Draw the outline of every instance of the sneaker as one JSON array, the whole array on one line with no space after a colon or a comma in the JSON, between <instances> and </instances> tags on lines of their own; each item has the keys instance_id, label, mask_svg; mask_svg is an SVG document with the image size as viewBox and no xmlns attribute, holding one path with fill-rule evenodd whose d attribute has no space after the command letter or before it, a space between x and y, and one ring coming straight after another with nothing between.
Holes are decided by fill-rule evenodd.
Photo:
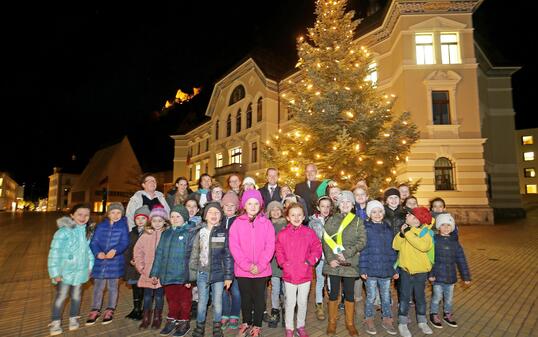
<instances>
[{"instance_id":1,"label":"sneaker","mask_svg":"<svg viewBox=\"0 0 538 337\"><path fill-rule=\"evenodd\" d=\"M412 337L412 335L408 328L407 324L398 324L398 330L400 334L401 337Z\"/></svg>"},{"instance_id":2,"label":"sneaker","mask_svg":"<svg viewBox=\"0 0 538 337\"><path fill-rule=\"evenodd\" d=\"M305 327L299 327L301 328L297 328L298 336L301 337L309 337L305 329Z\"/></svg>"},{"instance_id":3,"label":"sneaker","mask_svg":"<svg viewBox=\"0 0 538 337\"><path fill-rule=\"evenodd\" d=\"M238 329L239 327L239 318L234 317L232 316L229 320L228 324L228 328L231 329Z\"/></svg>"},{"instance_id":4,"label":"sneaker","mask_svg":"<svg viewBox=\"0 0 538 337\"><path fill-rule=\"evenodd\" d=\"M77 330L80 326L78 319L80 318L80 316L76 316L74 317L70 317L69 320L69 331Z\"/></svg>"},{"instance_id":5,"label":"sneaker","mask_svg":"<svg viewBox=\"0 0 538 337\"><path fill-rule=\"evenodd\" d=\"M285 337L294 337L294 331L291 329L286 329L285 332Z\"/></svg>"},{"instance_id":6,"label":"sneaker","mask_svg":"<svg viewBox=\"0 0 538 337\"><path fill-rule=\"evenodd\" d=\"M418 326L424 334L433 334L433 332L432 330L427 323L418 323Z\"/></svg>"},{"instance_id":7,"label":"sneaker","mask_svg":"<svg viewBox=\"0 0 538 337\"><path fill-rule=\"evenodd\" d=\"M443 317L443 321L448 325L452 327L458 327L457 322L453 320L452 314L450 313L445 313Z\"/></svg>"},{"instance_id":8,"label":"sneaker","mask_svg":"<svg viewBox=\"0 0 538 337\"><path fill-rule=\"evenodd\" d=\"M386 317L384 317L382 321L382 326L388 334L392 335L396 335L397 333L393 325L393 321L392 318Z\"/></svg>"},{"instance_id":9,"label":"sneaker","mask_svg":"<svg viewBox=\"0 0 538 337\"><path fill-rule=\"evenodd\" d=\"M366 332L371 335L376 335L377 333L374 322L373 318L368 318L364 320L366 321L365 322Z\"/></svg>"},{"instance_id":10,"label":"sneaker","mask_svg":"<svg viewBox=\"0 0 538 337\"><path fill-rule=\"evenodd\" d=\"M186 335L190 330L190 321L184 320L178 322L176 329L172 336L175 337L182 337Z\"/></svg>"},{"instance_id":11,"label":"sneaker","mask_svg":"<svg viewBox=\"0 0 538 337\"><path fill-rule=\"evenodd\" d=\"M96 323L97 319L99 318L100 314L99 310L95 309L93 309L88 315L88 316L87 320L85 324L86 326L90 326Z\"/></svg>"},{"instance_id":12,"label":"sneaker","mask_svg":"<svg viewBox=\"0 0 538 337\"><path fill-rule=\"evenodd\" d=\"M114 313L114 309L108 308L104 311L102 323L104 325L108 324L112 322Z\"/></svg>"},{"instance_id":13,"label":"sneaker","mask_svg":"<svg viewBox=\"0 0 538 337\"><path fill-rule=\"evenodd\" d=\"M174 332L177 327L178 327L179 321L178 321L174 319L167 318L165 326L160 332L160 336L167 336Z\"/></svg>"},{"instance_id":14,"label":"sneaker","mask_svg":"<svg viewBox=\"0 0 538 337\"><path fill-rule=\"evenodd\" d=\"M436 328L437 328L441 329L443 327L442 324L441 320L438 314L430 314L430 321L432 325Z\"/></svg>"},{"instance_id":15,"label":"sneaker","mask_svg":"<svg viewBox=\"0 0 538 337\"><path fill-rule=\"evenodd\" d=\"M50 336L54 336L59 335L63 333L63 331L61 327L61 320L54 320L48 325L50 328L49 333L50 331Z\"/></svg>"},{"instance_id":16,"label":"sneaker","mask_svg":"<svg viewBox=\"0 0 538 337\"><path fill-rule=\"evenodd\" d=\"M237 336L238 337L245 337L249 333L250 327L248 324L249 323L243 323L239 326L239 330Z\"/></svg>"},{"instance_id":17,"label":"sneaker","mask_svg":"<svg viewBox=\"0 0 538 337\"><path fill-rule=\"evenodd\" d=\"M256 326L253 326L250 330L250 336L253 337L261 337L261 328Z\"/></svg>"}]
</instances>

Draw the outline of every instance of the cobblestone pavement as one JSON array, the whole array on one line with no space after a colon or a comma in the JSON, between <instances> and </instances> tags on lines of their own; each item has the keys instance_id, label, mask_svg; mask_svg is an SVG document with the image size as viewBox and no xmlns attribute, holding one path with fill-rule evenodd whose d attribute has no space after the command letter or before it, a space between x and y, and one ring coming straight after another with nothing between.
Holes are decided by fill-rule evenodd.
<instances>
[{"instance_id":1,"label":"cobblestone pavement","mask_svg":"<svg viewBox=\"0 0 538 337\"><path fill-rule=\"evenodd\" d=\"M459 283L455 287L454 314L460 328L452 328L445 325L442 329L434 329L434 336L538 336L538 290L537 286L538 260L538 211L532 211L525 220L506 222L493 226L460 226L460 237L468 258L473 280L468 288ZM55 223L56 214L42 214L32 213L22 214L0 213L0 227L3 234L0 246L0 336L48 336L51 302L55 293L47 274L47 254L51 238L56 228ZM85 327L73 332L65 332L65 336L157 336L159 332L152 330L138 331L138 323L122 318L131 310L131 292L122 282L119 301L114 321L106 326L99 323L91 327ZM312 291L306 325L311 337L325 336L326 321L318 321L314 316ZM84 288L81 310L82 322L88 313L91 297L91 284ZM360 335L367 335L362 325L363 302L359 302L356 319ZM270 329L263 327L263 336L284 336L283 328ZM347 336L341 312L338 324L338 336ZM420 336L414 318L410 326L413 335ZM63 328L67 330L67 310L64 310ZM376 324L378 329L378 336L385 336L378 320ZM431 291L429 284L427 290L428 298ZM234 336L232 331L225 336ZM208 327L206 335L211 332Z\"/></svg>"}]
</instances>

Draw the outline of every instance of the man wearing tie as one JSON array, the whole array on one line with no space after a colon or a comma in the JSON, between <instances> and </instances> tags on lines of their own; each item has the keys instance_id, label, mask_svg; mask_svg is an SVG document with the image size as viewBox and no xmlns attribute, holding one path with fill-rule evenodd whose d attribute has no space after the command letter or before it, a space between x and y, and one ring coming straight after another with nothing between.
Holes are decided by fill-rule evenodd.
<instances>
[{"instance_id":1,"label":"man wearing tie","mask_svg":"<svg viewBox=\"0 0 538 337\"><path fill-rule=\"evenodd\" d=\"M317 168L315 164L311 163L307 164L305 168L306 178L305 182L298 183L295 187L295 193L303 198L306 204L307 208L308 216L311 216L314 212L315 206L314 206L317 201L316 190L320 183L321 182L316 180L317 172Z\"/></svg>"},{"instance_id":2,"label":"man wearing tie","mask_svg":"<svg viewBox=\"0 0 538 337\"><path fill-rule=\"evenodd\" d=\"M276 201L281 202L280 189L278 185L278 180L279 174L277 168L268 168L266 172L266 178L267 182L263 187L259 189L260 192L264 201L264 205L266 206L272 201Z\"/></svg>"}]
</instances>

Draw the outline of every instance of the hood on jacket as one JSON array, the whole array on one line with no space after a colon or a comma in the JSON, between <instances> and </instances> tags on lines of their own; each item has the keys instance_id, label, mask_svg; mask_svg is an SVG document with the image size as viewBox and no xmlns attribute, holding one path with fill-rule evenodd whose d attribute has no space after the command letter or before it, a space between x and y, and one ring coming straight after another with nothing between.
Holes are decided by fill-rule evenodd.
<instances>
[{"instance_id":1,"label":"hood on jacket","mask_svg":"<svg viewBox=\"0 0 538 337\"><path fill-rule=\"evenodd\" d=\"M77 224L71 217L67 216L64 216L56 220L58 228L66 227L71 228L73 228L77 226Z\"/></svg>"}]
</instances>

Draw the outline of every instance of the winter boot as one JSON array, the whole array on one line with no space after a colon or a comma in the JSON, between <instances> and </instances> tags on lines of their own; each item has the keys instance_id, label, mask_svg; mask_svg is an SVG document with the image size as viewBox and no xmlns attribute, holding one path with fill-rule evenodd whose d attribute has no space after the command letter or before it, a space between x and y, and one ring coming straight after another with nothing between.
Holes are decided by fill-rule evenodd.
<instances>
[{"instance_id":1,"label":"winter boot","mask_svg":"<svg viewBox=\"0 0 538 337\"><path fill-rule=\"evenodd\" d=\"M278 309L271 309L271 313L269 317L268 326L270 328L275 328L277 327L279 322L280 322L280 310Z\"/></svg>"},{"instance_id":2,"label":"winter boot","mask_svg":"<svg viewBox=\"0 0 538 337\"><path fill-rule=\"evenodd\" d=\"M143 318L141 324L139 325L139 329L146 329L150 326L151 322L152 314L152 310L144 310L143 313Z\"/></svg>"},{"instance_id":3,"label":"winter boot","mask_svg":"<svg viewBox=\"0 0 538 337\"><path fill-rule=\"evenodd\" d=\"M162 322L162 309L160 310L155 309L151 326L152 329L160 329Z\"/></svg>"},{"instance_id":4,"label":"winter boot","mask_svg":"<svg viewBox=\"0 0 538 337\"><path fill-rule=\"evenodd\" d=\"M134 320L141 320L142 318L143 312L142 308L143 300L143 289L135 286L134 284L133 287L133 308L131 312L127 315L124 317L126 318Z\"/></svg>"},{"instance_id":5,"label":"winter boot","mask_svg":"<svg viewBox=\"0 0 538 337\"><path fill-rule=\"evenodd\" d=\"M316 306L316 311L315 311L317 319L320 320L324 320L325 318L325 313L323 308L323 304L321 303L317 303Z\"/></svg>"},{"instance_id":6,"label":"winter boot","mask_svg":"<svg viewBox=\"0 0 538 337\"><path fill-rule=\"evenodd\" d=\"M345 301L345 319L346 329L348 330L349 336L358 336L358 331L356 330L354 318L355 318L355 302L353 301L354 302Z\"/></svg>"},{"instance_id":7,"label":"winter boot","mask_svg":"<svg viewBox=\"0 0 538 337\"><path fill-rule=\"evenodd\" d=\"M338 317L338 308L339 302L340 301L337 300L333 301L329 301L328 306L328 318L327 335L331 336L335 336L336 332L336 325Z\"/></svg>"},{"instance_id":8,"label":"winter boot","mask_svg":"<svg viewBox=\"0 0 538 337\"><path fill-rule=\"evenodd\" d=\"M205 321L203 322L198 322L196 323L196 327L193 332L192 335L192 337L204 337L205 333Z\"/></svg>"}]
</instances>

